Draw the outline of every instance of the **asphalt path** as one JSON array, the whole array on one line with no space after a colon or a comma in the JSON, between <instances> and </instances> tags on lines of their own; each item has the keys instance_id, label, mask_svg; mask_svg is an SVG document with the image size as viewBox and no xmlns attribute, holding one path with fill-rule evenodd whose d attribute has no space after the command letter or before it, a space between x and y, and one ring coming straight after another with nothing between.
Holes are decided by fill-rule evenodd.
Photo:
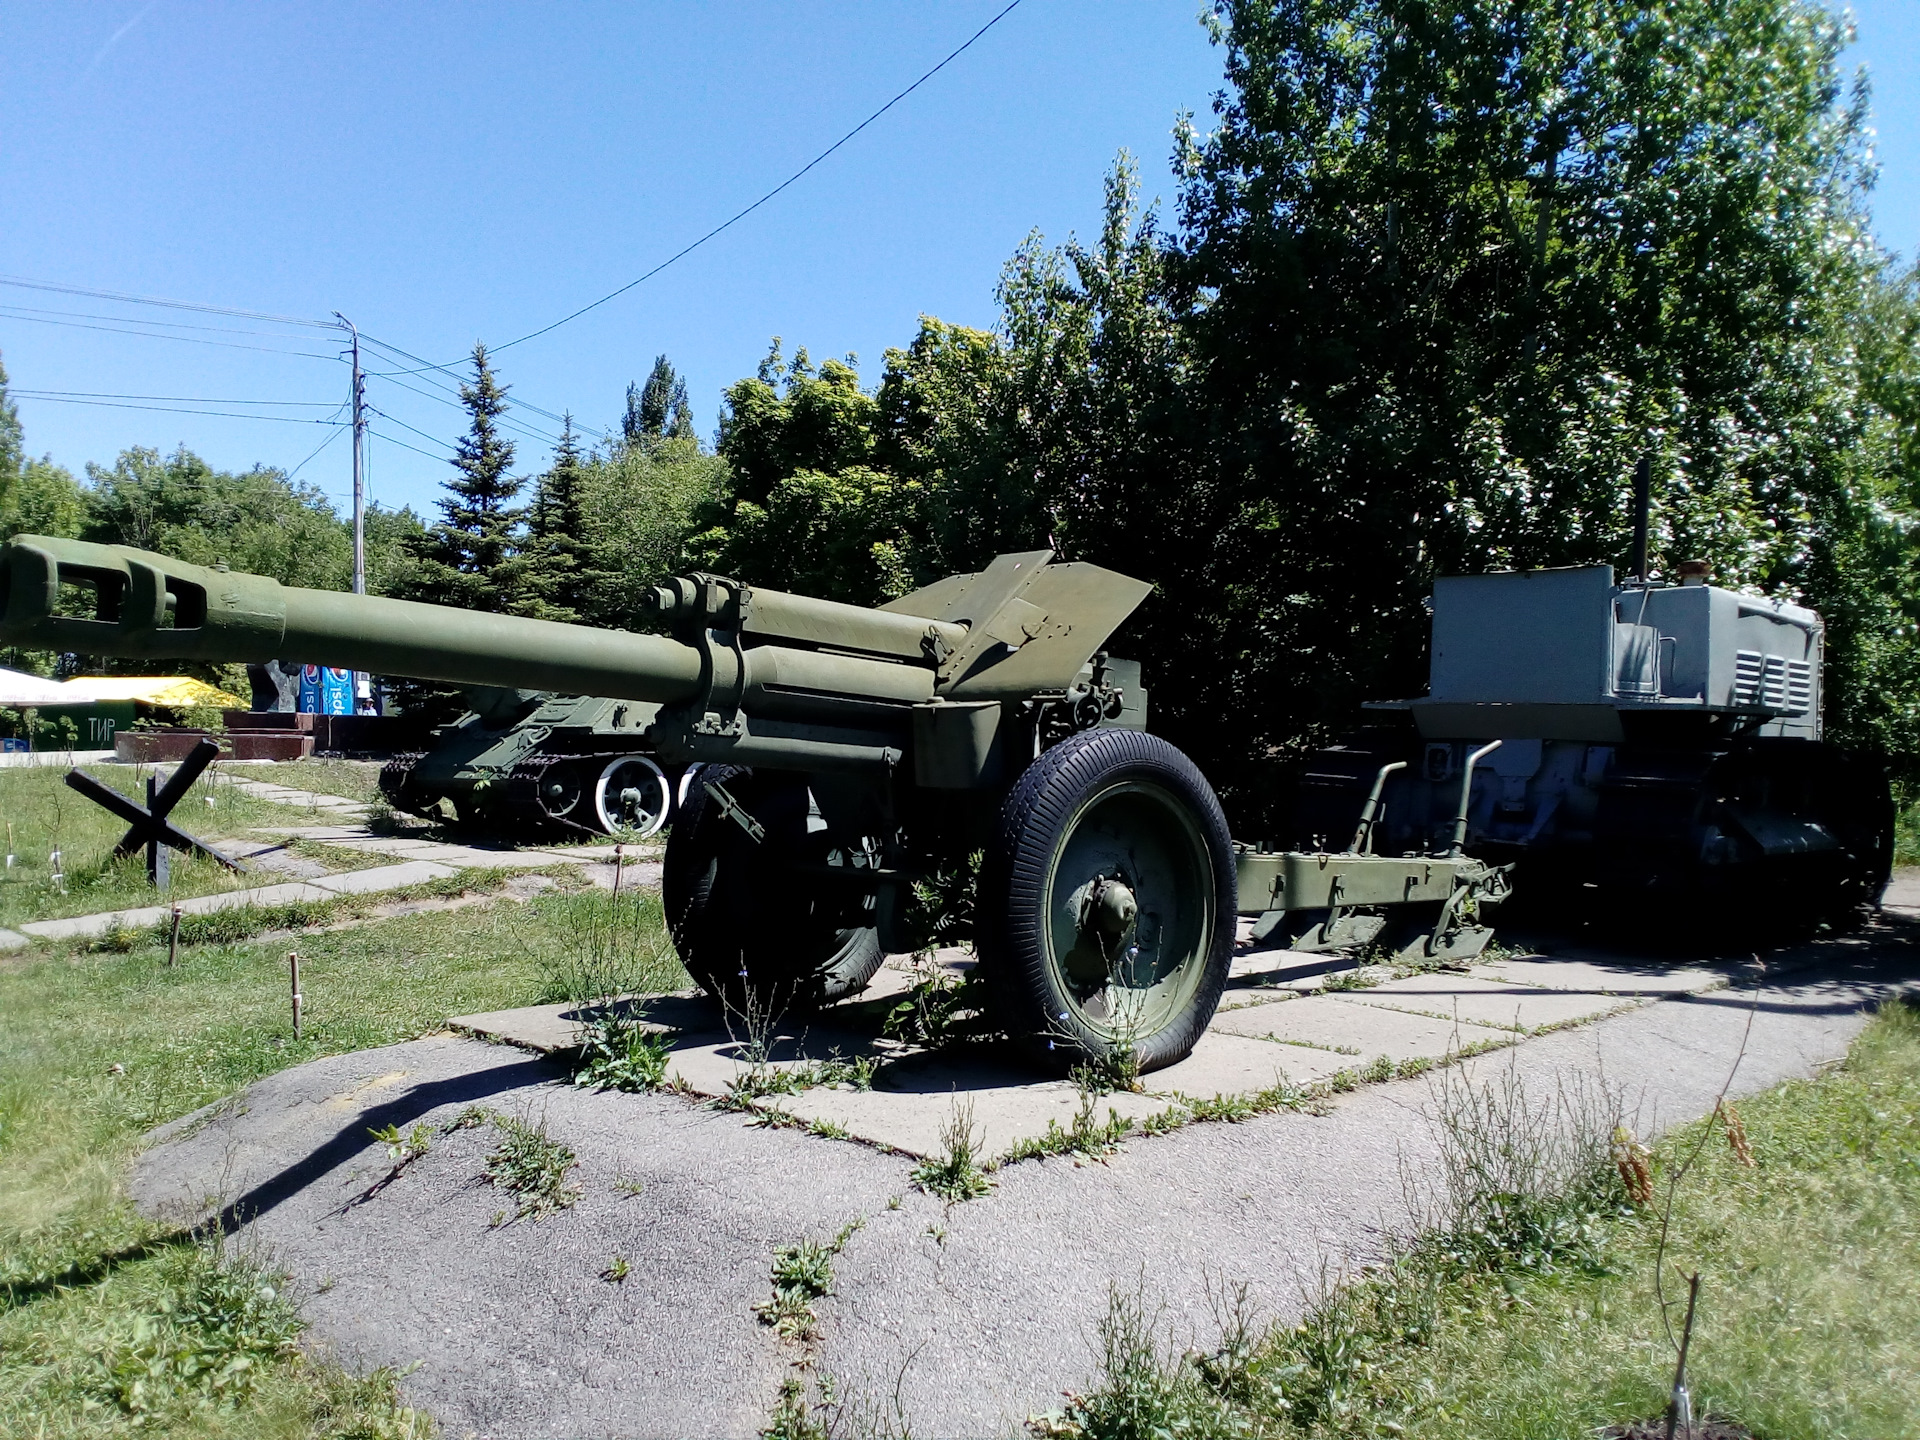
<instances>
[{"instance_id":1,"label":"asphalt path","mask_svg":"<svg viewBox=\"0 0 1920 1440\"><path fill-rule=\"evenodd\" d=\"M859 1405L923 1436L1005 1435L1094 1375L1094 1336L1114 1286L1143 1296L1171 1346L1212 1341L1217 1298L1240 1282L1267 1319L1296 1316L1326 1276L1364 1262L1413 1222L1407 1192L1435 1174L1432 1077L1362 1087L1317 1114L1287 1113L1133 1139L1107 1163L1033 1162L1004 1169L990 1198L947 1207L909 1185L910 1160L863 1146L758 1126L675 1095L594 1094L575 1089L549 1060L450 1035L322 1060L267 1078L233 1101L164 1128L138 1163L131 1187L144 1209L185 1219L225 1210L236 1240L294 1275L312 1325L307 1339L357 1368L413 1366L402 1387L454 1436L749 1436L763 1427L783 1377L830 1375ZM1892 917L1867 940L1803 950L1798 968L1760 983L1660 1001L1468 1062L1467 1073L1483 1083L1507 1066L1529 1095L1545 1098L1576 1076L1620 1091L1643 1137L1708 1112L1727 1081L1738 1098L1839 1060L1875 1005L1915 979L1915 921ZM372 1126L447 1125L472 1104L539 1123L578 1154L578 1205L541 1222L492 1223L508 1201L483 1180L491 1128L453 1129L394 1180ZM857 1218L811 1346L780 1340L756 1319L776 1245L830 1237ZM601 1278L617 1254L631 1267L624 1283Z\"/></svg>"}]
</instances>

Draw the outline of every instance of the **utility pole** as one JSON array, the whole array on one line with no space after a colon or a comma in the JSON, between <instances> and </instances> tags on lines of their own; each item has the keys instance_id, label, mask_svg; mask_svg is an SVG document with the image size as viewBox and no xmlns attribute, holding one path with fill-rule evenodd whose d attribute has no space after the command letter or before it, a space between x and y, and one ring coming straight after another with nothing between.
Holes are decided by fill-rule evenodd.
<instances>
[{"instance_id":1,"label":"utility pole","mask_svg":"<svg viewBox=\"0 0 1920 1440\"><path fill-rule=\"evenodd\" d=\"M349 329L351 336L352 379L351 400L353 493L353 594L365 594L364 480L363 453L365 427L364 408L364 378L361 368L358 329L336 310L335 315Z\"/></svg>"},{"instance_id":2,"label":"utility pole","mask_svg":"<svg viewBox=\"0 0 1920 1440\"><path fill-rule=\"evenodd\" d=\"M352 512L352 591L357 595L365 595L364 468L364 438L366 424L364 406L364 377L361 367L358 329L337 310L334 315L350 330L352 367L351 390L352 464L353 493ZM352 678L353 711L359 713L363 688L368 682L358 671Z\"/></svg>"}]
</instances>

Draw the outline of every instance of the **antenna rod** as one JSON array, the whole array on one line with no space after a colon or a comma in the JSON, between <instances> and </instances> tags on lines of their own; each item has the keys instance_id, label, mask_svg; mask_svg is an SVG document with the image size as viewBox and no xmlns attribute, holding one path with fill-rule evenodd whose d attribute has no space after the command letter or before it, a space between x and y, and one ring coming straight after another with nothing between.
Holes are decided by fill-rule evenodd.
<instances>
[{"instance_id":1,"label":"antenna rod","mask_svg":"<svg viewBox=\"0 0 1920 1440\"><path fill-rule=\"evenodd\" d=\"M1634 480L1634 533L1631 563L1631 573L1636 580L1645 583L1648 577L1648 537L1651 491L1650 457L1644 454L1636 465Z\"/></svg>"}]
</instances>

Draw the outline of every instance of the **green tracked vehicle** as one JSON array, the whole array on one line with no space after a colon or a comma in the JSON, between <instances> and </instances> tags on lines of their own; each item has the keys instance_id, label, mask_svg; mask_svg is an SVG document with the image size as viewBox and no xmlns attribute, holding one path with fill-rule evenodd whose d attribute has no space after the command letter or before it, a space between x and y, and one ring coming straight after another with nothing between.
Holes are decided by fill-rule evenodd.
<instances>
[{"instance_id":1,"label":"green tracked vehicle","mask_svg":"<svg viewBox=\"0 0 1920 1440\"><path fill-rule=\"evenodd\" d=\"M461 823L517 834L606 834L638 839L653 835L668 823L676 798L677 781L648 750L643 737L658 713L658 705L602 697L554 695L546 692L474 686L465 688L471 711L435 732L428 750L396 756L382 768L379 784L393 808L428 818L445 818L449 808Z\"/></svg>"}]
</instances>

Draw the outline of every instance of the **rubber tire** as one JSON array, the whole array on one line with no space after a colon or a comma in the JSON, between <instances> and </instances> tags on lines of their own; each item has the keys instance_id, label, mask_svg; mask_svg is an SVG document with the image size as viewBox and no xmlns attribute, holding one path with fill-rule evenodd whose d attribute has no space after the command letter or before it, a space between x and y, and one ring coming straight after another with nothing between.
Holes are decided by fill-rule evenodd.
<instances>
[{"instance_id":1,"label":"rubber tire","mask_svg":"<svg viewBox=\"0 0 1920 1440\"><path fill-rule=\"evenodd\" d=\"M1062 1072L1104 1053L1105 1043L1074 1020L1048 943L1048 873L1065 828L1092 796L1116 783L1139 781L1156 785L1189 810L1205 847L1213 892L1213 922L1199 983L1185 1006L1150 1034L1139 1037L1134 1050L1142 1073L1177 1063L1190 1053L1213 1018L1228 976L1235 933L1237 878L1230 834L1219 802L1206 778L1188 757L1160 737L1125 729L1097 729L1077 734L1043 752L1023 773L1002 804L995 844L987 850L978 893L978 948L999 1018L1009 1033L1038 1066Z\"/></svg>"},{"instance_id":2,"label":"rubber tire","mask_svg":"<svg viewBox=\"0 0 1920 1440\"><path fill-rule=\"evenodd\" d=\"M662 899L668 931L683 964L700 987L727 1004L740 1005L750 990L781 1006L826 1004L863 990L884 961L876 926L837 926L817 921L786 927L761 923L756 913L764 903L792 915L804 903L799 894L811 884L804 877L765 873L755 846L705 791L706 783L721 783L769 829L769 842L792 841L790 813L796 777L770 776L757 779L751 768L711 765L703 768L674 819L663 860Z\"/></svg>"}]
</instances>

